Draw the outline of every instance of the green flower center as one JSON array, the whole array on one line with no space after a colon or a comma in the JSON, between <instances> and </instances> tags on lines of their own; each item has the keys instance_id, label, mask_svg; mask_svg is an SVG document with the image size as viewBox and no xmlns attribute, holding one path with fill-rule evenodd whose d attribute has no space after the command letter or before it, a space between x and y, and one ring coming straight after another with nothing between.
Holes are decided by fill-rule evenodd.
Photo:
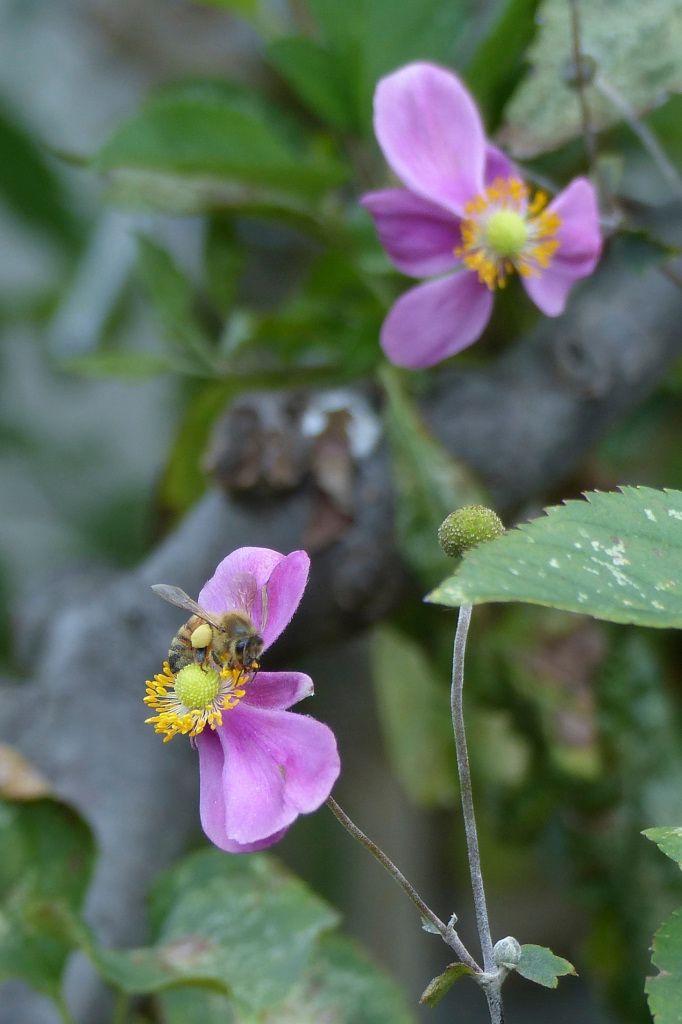
<instances>
[{"instance_id":1,"label":"green flower center","mask_svg":"<svg viewBox=\"0 0 682 1024\"><path fill-rule=\"evenodd\" d=\"M221 682L219 673L214 670L207 670L196 664L190 664L181 669L176 675L174 685L175 693L186 709L190 710L207 708L214 701L219 691Z\"/></svg>"},{"instance_id":2,"label":"green flower center","mask_svg":"<svg viewBox=\"0 0 682 1024\"><path fill-rule=\"evenodd\" d=\"M525 218L519 213L511 209L499 209L489 216L485 225L485 236L488 246L498 255L502 257L514 257L521 253L528 239L528 228Z\"/></svg>"}]
</instances>

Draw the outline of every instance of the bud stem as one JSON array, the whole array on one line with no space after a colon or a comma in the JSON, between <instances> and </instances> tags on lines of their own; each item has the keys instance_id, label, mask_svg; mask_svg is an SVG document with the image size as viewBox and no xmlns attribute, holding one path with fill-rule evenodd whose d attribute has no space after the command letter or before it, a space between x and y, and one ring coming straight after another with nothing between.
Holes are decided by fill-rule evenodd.
<instances>
[{"instance_id":1,"label":"bud stem","mask_svg":"<svg viewBox=\"0 0 682 1024\"><path fill-rule=\"evenodd\" d=\"M460 608L454 644L451 698L451 707L464 823L471 880L477 925L483 958L484 972L492 974L498 973L493 956L493 948L481 868L477 830L474 810L471 777L463 713L463 686L466 643L472 612L472 604L463 604ZM503 1024L503 1015L501 995L499 985L490 985L486 991L492 1024Z\"/></svg>"}]
</instances>

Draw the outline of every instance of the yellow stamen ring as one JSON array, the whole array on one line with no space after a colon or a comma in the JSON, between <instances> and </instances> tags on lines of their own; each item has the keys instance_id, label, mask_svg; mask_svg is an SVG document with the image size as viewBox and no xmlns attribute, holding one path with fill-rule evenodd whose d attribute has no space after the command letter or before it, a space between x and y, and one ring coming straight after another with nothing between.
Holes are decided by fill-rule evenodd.
<instances>
[{"instance_id":1,"label":"yellow stamen ring","mask_svg":"<svg viewBox=\"0 0 682 1024\"><path fill-rule=\"evenodd\" d=\"M177 733L193 737L201 733L207 726L213 730L222 724L222 712L236 707L247 691L243 688L253 679L253 673L225 667L219 672L213 669L205 669L197 664L187 665L175 675L166 660L163 665L163 671L146 682L146 695L143 702L158 713L145 721L154 725L155 732L164 735L164 742L169 742Z\"/></svg>"},{"instance_id":2,"label":"yellow stamen ring","mask_svg":"<svg viewBox=\"0 0 682 1024\"><path fill-rule=\"evenodd\" d=\"M505 286L507 277L515 270L524 277L537 276L549 267L559 244L556 234L562 222L558 215L545 209L549 197L539 191L529 203L529 189L519 180L498 178L483 193L467 204L461 227L462 245L454 250L467 268L477 273L480 281L490 289Z\"/></svg>"}]
</instances>

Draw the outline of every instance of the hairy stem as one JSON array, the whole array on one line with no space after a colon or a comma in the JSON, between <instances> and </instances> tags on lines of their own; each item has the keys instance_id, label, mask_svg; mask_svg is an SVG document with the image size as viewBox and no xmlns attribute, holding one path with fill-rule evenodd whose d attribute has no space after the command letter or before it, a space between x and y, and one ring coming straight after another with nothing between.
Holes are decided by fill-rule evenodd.
<instances>
[{"instance_id":1,"label":"hairy stem","mask_svg":"<svg viewBox=\"0 0 682 1024\"><path fill-rule=\"evenodd\" d=\"M472 605L464 604L460 608L454 645L451 697L451 708L455 742L468 856L477 925L483 957L484 971L494 972L493 949L481 869L478 839L474 810L471 778L463 713L463 684L466 641L472 613Z\"/></svg>"},{"instance_id":2,"label":"hairy stem","mask_svg":"<svg viewBox=\"0 0 682 1024\"><path fill-rule=\"evenodd\" d=\"M475 818L471 777L463 713L463 689L466 643L472 612L472 604L465 604L460 607L454 644L451 698L451 707L462 805L470 873L477 925L483 958L484 970L492 979L484 987L492 1024L505 1024L498 970L493 958L493 947L482 875L477 831Z\"/></svg>"},{"instance_id":3,"label":"hairy stem","mask_svg":"<svg viewBox=\"0 0 682 1024\"><path fill-rule=\"evenodd\" d=\"M350 835L369 851L388 872L401 887L417 908L421 916L433 925L443 939L457 954L461 962L466 964L477 974L481 973L480 967L469 953L457 934L451 926L444 923L427 905L413 886L379 846L365 835L359 827L354 823L333 798L329 797L326 804L337 819Z\"/></svg>"},{"instance_id":4,"label":"hairy stem","mask_svg":"<svg viewBox=\"0 0 682 1024\"><path fill-rule=\"evenodd\" d=\"M569 0L572 44L572 53L576 79L576 87L580 108L583 138L591 173L595 178L602 202L609 212L613 213L613 203L610 191L597 159L598 155L596 137L593 126L591 113L585 89L586 83L583 71L583 56L581 42L581 28L580 23L579 0Z\"/></svg>"}]
</instances>

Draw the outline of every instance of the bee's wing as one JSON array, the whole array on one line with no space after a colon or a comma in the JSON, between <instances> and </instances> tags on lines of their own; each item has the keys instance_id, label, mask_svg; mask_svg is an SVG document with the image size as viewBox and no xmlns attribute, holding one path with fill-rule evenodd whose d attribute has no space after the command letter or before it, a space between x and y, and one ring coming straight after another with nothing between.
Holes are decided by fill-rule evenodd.
<instances>
[{"instance_id":1,"label":"bee's wing","mask_svg":"<svg viewBox=\"0 0 682 1024\"><path fill-rule=\"evenodd\" d=\"M191 613L197 615L205 620L215 627L220 628L220 623L210 614L203 609L180 588L172 585L160 584L155 584L150 588L164 600L171 604Z\"/></svg>"},{"instance_id":2,"label":"bee's wing","mask_svg":"<svg viewBox=\"0 0 682 1024\"><path fill-rule=\"evenodd\" d=\"M268 607L267 592L265 586L259 587L256 578L250 573L237 573L232 577L227 595L228 608L240 611L256 621L258 628L262 631L266 625Z\"/></svg>"}]
</instances>

